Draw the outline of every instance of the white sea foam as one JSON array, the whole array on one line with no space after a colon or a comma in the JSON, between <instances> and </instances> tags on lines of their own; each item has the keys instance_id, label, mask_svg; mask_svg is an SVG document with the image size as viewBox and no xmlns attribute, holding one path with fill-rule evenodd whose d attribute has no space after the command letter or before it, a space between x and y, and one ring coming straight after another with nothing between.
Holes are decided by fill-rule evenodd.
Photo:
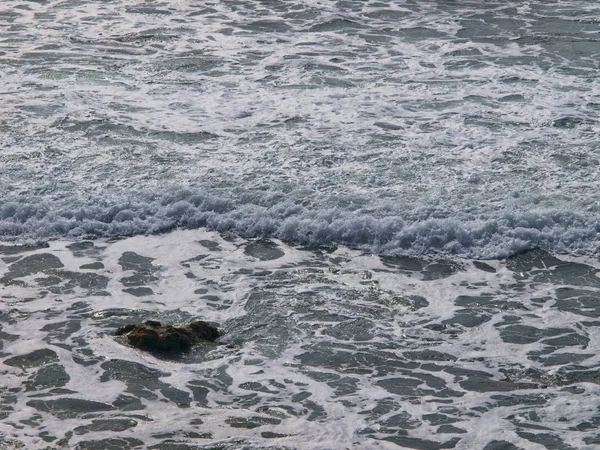
<instances>
[{"instance_id":1,"label":"white sea foam","mask_svg":"<svg viewBox=\"0 0 600 450\"><path fill-rule=\"evenodd\" d=\"M427 212L435 217L412 221L400 216L380 217L337 209L313 211L305 207L286 202L267 207L252 205L236 205L230 201L182 193L175 198L171 197L149 203L132 203L105 208L89 206L75 210L65 209L56 211L34 205L4 204L0 209L0 239L25 242L64 238L78 239L83 238L131 236L138 234L154 234L180 228L206 228L223 232L230 231L245 237L273 237L303 244L321 246L347 245L376 253L421 255L432 253L446 253L486 259L505 257L527 249L540 248L559 253L591 254L598 250L600 225L595 217L574 212L533 212L476 220L470 215L462 221L452 217L435 219L436 211Z\"/></svg>"},{"instance_id":2,"label":"white sea foam","mask_svg":"<svg viewBox=\"0 0 600 450\"><path fill-rule=\"evenodd\" d=\"M595 0L471 2L314 0L210 2L125 0L118 2L58 0L39 2L12 0L0 3L0 241L11 241L0 247L0 376L0 440L19 440L26 447L164 448L193 443L198 447L331 449L454 448L592 449L598 446L598 302L600 90L598 36L599 3ZM175 324L206 318L225 332L218 346L199 347L175 362L125 346L113 333L122 324L149 319Z\"/></svg>"},{"instance_id":3,"label":"white sea foam","mask_svg":"<svg viewBox=\"0 0 600 450\"><path fill-rule=\"evenodd\" d=\"M557 252L592 253L598 249L598 107L600 95L594 42L596 2L564 2L556 10L541 2L476 5L351 2L341 5L323 2L260 5L252 1L201 6L168 1L161 5L106 3L76 4L60 1L49 4L14 1L0 7L9 26L3 34L3 108L0 177L0 239L20 241L155 233L179 227L201 227L324 245L344 244L379 252L418 254L442 252L482 258L502 257L534 246ZM164 192L183 189L196 194L171 195Z\"/></svg>"},{"instance_id":4,"label":"white sea foam","mask_svg":"<svg viewBox=\"0 0 600 450\"><path fill-rule=\"evenodd\" d=\"M598 338L588 304L569 303L567 291L581 302L598 291L598 260L572 257L561 260L539 251L485 264L459 259L383 257L346 248L315 250L289 246L280 241L251 240L199 230L182 230L158 236L136 236L128 239L73 242L57 241L38 248L2 247L1 293L10 310L0 315L3 337L3 386L0 399L7 415L0 425L0 433L33 449L47 445L42 437L66 438L71 448L93 441L132 438L144 444L120 444L127 448L179 443L257 448L273 445L302 449L372 448L389 449L410 445L437 446L458 436L455 449L483 448L495 439L531 450L559 441L577 448L591 448L598 405ZM124 345L112 334L121 323L149 318L177 325L199 317L218 324L224 334L219 345L196 349L178 360L164 359ZM23 360L33 366L22 369L14 359L41 349L51 353L50 361ZM152 292L139 297L127 291L134 281ZM70 378L38 375L59 365ZM90 292L92 274L104 290ZM89 415L78 411L82 407L105 409ZM59 401L88 401L63 407ZM530 432L535 427L549 428L540 434Z\"/></svg>"}]
</instances>

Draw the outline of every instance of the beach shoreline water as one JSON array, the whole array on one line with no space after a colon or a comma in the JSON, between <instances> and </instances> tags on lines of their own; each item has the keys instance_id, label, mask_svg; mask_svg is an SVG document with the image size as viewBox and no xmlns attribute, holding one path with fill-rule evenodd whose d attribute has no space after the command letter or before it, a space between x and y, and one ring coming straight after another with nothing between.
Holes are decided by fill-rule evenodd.
<instances>
[{"instance_id":1,"label":"beach shoreline water","mask_svg":"<svg viewBox=\"0 0 600 450\"><path fill-rule=\"evenodd\" d=\"M600 145L599 4L598 0L510 0L477 2L393 0L245 0L208 2L171 0L7 0L0 2L0 241L11 241L0 246L0 440L35 449L123 449L262 448L312 450L367 449L588 450L600 446L599 363ZM224 333L216 342L198 344L174 358L138 351L113 333L125 325L150 320L179 327L203 319Z\"/></svg>"},{"instance_id":2,"label":"beach shoreline water","mask_svg":"<svg viewBox=\"0 0 600 450\"><path fill-rule=\"evenodd\" d=\"M593 258L563 257L535 250L505 260L475 261L457 258L380 256L346 248L309 249L275 240L248 239L201 230L179 230L163 235L77 242L57 241L18 253L2 246L0 295L5 306L1 318L3 340L2 437L22 442L26 448L100 448L109 444L125 448L220 447L225 448L471 448L513 443L518 449L558 443L580 449L596 445L595 419L600 389L597 322L600 262ZM123 323L155 320L176 325L199 319L218 324L224 335L214 344L203 344L175 359L156 357L123 345L112 335Z\"/></svg>"}]
</instances>

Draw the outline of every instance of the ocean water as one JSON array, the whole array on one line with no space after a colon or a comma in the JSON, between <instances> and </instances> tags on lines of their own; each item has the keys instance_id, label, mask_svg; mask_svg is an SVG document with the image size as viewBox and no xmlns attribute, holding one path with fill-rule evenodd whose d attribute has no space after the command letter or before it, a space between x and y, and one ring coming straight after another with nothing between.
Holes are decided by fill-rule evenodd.
<instances>
[{"instance_id":1,"label":"ocean water","mask_svg":"<svg viewBox=\"0 0 600 450\"><path fill-rule=\"evenodd\" d=\"M0 448L53 449L365 449L566 450L600 448L600 52L600 4L594 0L471 1L193 0L4 0L0 10ZM129 347L113 333L121 325L150 319L176 325L203 319L221 328L223 337L180 356L159 357Z\"/></svg>"}]
</instances>

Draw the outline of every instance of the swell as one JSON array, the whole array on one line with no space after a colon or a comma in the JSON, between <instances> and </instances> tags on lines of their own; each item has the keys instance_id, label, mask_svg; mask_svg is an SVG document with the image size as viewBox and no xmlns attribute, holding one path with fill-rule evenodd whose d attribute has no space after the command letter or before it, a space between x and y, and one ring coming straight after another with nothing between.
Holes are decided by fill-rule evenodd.
<instances>
[{"instance_id":1,"label":"swell","mask_svg":"<svg viewBox=\"0 0 600 450\"><path fill-rule=\"evenodd\" d=\"M59 239L74 240L164 233L177 228L195 229L200 228L222 232L232 232L244 237L275 238L307 246L328 246L343 245L379 254L403 254L408 255L451 254L478 259L504 258L528 249L540 248L554 253L588 255L596 253L600 246L600 222L597 218L570 211L558 211L506 213L483 220L454 217L414 220L398 215L379 216L336 208L315 210L290 202L282 202L269 206L242 204L212 196L184 192L144 201L105 203L59 207L28 203L8 202L0 203L0 240L24 243L31 243Z\"/></svg>"}]
</instances>

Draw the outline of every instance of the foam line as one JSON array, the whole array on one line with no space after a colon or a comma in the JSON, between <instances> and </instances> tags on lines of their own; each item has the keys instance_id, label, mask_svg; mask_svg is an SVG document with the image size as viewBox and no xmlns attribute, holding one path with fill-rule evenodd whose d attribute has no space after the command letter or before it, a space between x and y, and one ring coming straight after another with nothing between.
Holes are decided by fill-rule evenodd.
<instances>
[{"instance_id":1,"label":"foam line","mask_svg":"<svg viewBox=\"0 0 600 450\"><path fill-rule=\"evenodd\" d=\"M375 253L421 255L434 253L453 254L475 258L503 258L527 249L539 248L558 253L591 254L597 250L599 243L600 222L582 214L564 211L533 212L500 216L481 221L463 220L459 217L439 218L412 221L400 216L377 217L358 212L351 212L338 209L312 210L302 206L284 202L268 207L249 204L236 205L230 201L208 196L187 193L167 196L147 202L56 209L29 204L5 203L0 206L0 239L7 241L36 242L57 239L69 239L128 236L163 233L178 228L194 229L201 228L223 232L234 232L244 237L273 237L305 245L320 246L345 245Z\"/></svg>"}]
</instances>

